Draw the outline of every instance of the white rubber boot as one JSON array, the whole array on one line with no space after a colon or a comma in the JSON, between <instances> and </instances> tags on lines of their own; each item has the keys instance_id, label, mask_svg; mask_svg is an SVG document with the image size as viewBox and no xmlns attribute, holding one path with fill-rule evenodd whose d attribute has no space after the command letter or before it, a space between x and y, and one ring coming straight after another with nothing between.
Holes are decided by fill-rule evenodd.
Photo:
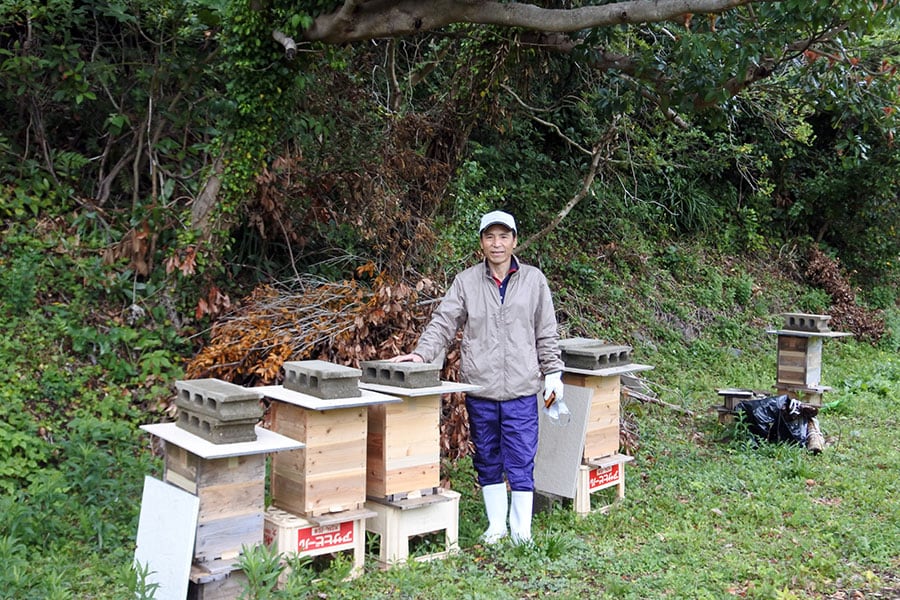
<instances>
[{"instance_id":1,"label":"white rubber boot","mask_svg":"<svg viewBox=\"0 0 900 600\"><path fill-rule=\"evenodd\" d=\"M511 496L510 527L510 533L513 543L518 544L529 542L531 541L531 528L533 505L533 492L529 491L512 491Z\"/></svg>"},{"instance_id":2,"label":"white rubber boot","mask_svg":"<svg viewBox=\"0 0 900 600\"><path fill-rule=\"evenodd\" d=\"M506 482L484 486L482 490L487 517L489 522L489 526L482 536L482 541L487 544L493 544L498 542L507 535L507 521L508 503Z\"/></svg>"}]
</instances>

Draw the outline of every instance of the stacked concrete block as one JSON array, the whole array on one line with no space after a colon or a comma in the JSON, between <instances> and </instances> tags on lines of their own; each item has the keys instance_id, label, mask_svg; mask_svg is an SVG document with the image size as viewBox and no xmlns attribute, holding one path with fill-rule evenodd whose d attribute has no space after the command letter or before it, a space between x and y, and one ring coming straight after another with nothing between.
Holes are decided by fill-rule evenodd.
<instances>
[{"instance_id":1,"label":"stacked concrete block","mask_svg":"<svg viewBox=\"0 0 900 600\"><path fill-rule=\"evenodd\" d=\"M783 313L784 325L785 330L810 332L819 333L825 333L830 331L828 323L831 319L830 315L795 313Z\"/></svg>"},{"instance_id":2,"label":"stacked concrete block","mask_svg":"<svg viewBox=\"0 0 900 600\"><path fill-rule=\"evenodd\" d=\"M360 364L363 371L361 382L372 383L407 388L423 388L440 386L440 365L433 363L395 362L385 361L364 361Z\"/></svg>"},{"instance_id":3,"label":"stacked concrete block","mask_svg":"<svg viewBox=\"0 0 900 600\"><path fill-rule=\"evenodd\" d=\"M604 344L606 342L600 339L581 337L575 337L573 338L565 338L558 341L559 348L563 351L573 348L576 348L588 346L596 346Z\"/></svg>"},{"instance_id":4,"label":"stacked concrete block","mask_svg":"<svg viewBox=\"0 0 900 600\"><path fill-rule=\"evenodd\" d=\"M176 405L179 410L179 416L176 425L214 444L221 444L243 442L251 442L257 439L255 428L263 412L259 402L261 397L259 393L228 382L216 379L200 379L194 380L176 381L177 394Z\"/></svg>"},{"instance_id":5,"label":"stacked concrete block","mask_svg":"<svg viewBox=\"0 0 900 600\"><path fill-rule=\"evenodd\" d=\"M599 340L594 343L586 341L577 341L573 343L561 343L561 351L562 359L567 367L588 370L597 370L625 365L631 363L632 346L606 344ZM576 338L576 340L583 340L583 338Z\"/></svg>"},{"instance_id":6,"label":"stacked concrete block","mask_svg":"<svg viewBox=\"0 0 900 600\"><path fill-rule=\"evenodd\" d=\"M361 374L361 370L320 360L284 362L285 377L283 385L287 389L323 399L340 399L358 397L362 395L358 385Z\"/></svg>"}]
</instances>

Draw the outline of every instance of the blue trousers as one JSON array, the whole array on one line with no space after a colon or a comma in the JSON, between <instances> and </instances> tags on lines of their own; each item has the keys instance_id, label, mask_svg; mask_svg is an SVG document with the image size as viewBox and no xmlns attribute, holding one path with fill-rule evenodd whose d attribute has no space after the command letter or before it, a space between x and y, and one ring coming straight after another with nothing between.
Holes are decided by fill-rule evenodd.
<instances>
[{"instance_id":1,"label":"blue trousers","mask_svg":"<svg viewBox=\"0 0 900 600\"><path fill-rule=\"evenodd\" d=\"M538 403L535 395L506 401L496 401L467 395L466 402L470 428L470 436L475 448L473 463L481 486L503 483L505 475L512 491L534 491L533 475L538 443Z\"/></svg>"}]
</instances>

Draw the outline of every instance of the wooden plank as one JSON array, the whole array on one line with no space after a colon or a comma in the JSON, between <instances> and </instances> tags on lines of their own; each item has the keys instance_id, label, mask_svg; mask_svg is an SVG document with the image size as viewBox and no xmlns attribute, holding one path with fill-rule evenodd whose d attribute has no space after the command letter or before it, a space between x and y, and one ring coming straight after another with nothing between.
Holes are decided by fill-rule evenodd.
<instances>
[{"instance_id":1,"label":"wooden plank","mask_svg":"<svg viewBox=\"0 0 900 600\"><path fill-rule=\"evenodd\" d=\"M778 356L778 362L779 366L794 367L804 368L808 365L808 361L806 352L785 351L781 351Z\"/></svg>"},{"instance_id":2,"label":"wooden plank","mask_svg":"<svg viewBox=\"0 0 900 600\"><path fill-rule=\"evenodd\" d=\"M213 444L179 427L174 423L140 425L141 429L166 441L191 452L204 459L222 458L250 454L264 454L302 447L301 443L258 426L256 428L257 440L252 442L243 442L223 444Z\"/></svg>"},{"instance_id":3,"label":"wooden plank","mask_svg":"<svg viewBox=\"0 0 900 600\"><path fill-rule=\"evenodd\" d=\"M257 480L212 486L201 488L198 495L200 499L200 509L198 519L200 523L261 512L265 506L265 478Z\"/></svg>"},{"instance_id":4,"label":"wooden plank","mask_svg":"<svg viewBox=\"0 0 900 600\"><path fill-rule=\"evenodd\" d=\"M201 562L214 562L223 558L227 561L233 561L240 553L243 545L251 546L263 543L264 521L263 511L255 513L220 519L198 524L194 552L195 559Z\"/></svg>"},{"instance_id":5,"label":"wooden plank","mask_svg":"<svg viewBox=\"0 0 900 600\"><path fill-rule=\"evenodd\" d=\"M585 435L585 441L583 457L588 459L615 454L619 448L620 409L620 400L621 388L619 375L606 377L590 377L586 382L586 388L592 393Z\"/></svg>"},{"instance_id":6,"label":"wooden plank","mask_svg":"<svg viewBox=\"0 0 900 600\"><path fill-rule=\"evenodd\" d=\"M266 455L245 455L219 459L203 460L201 459L197 468L197 484L199 489L216 486L243 482L265 480Z\"/></svg>"},{"instance_id":7,"label":"wooden plank","mask_svg":"<svg viewBox=\"0 0 900 600\"><path fill-rule=\"evenodd\" d=\"M779 350L790 351L796 351L805 352L809 338L785 335L778 335L778 346Z\"/></svg>"},{"instance_id":8,"label":"wooden plank","mask_svg":"<svg viewBox=\"0 0 900 600\"><path fill-rule=\"evenodd\" d=\"M282 474L275 474L272 479L271 491L274 505L284 510L306 516L320 515L327 513L358 509L364 502L366 493L364 471L343 476L337 473L333 474L326 479L312 480L305 478L301 480L291 478Z\"/></svg>"},{"instance_id":9,"label":"wooden plank","mask_svg":"<svg viewBox=\"0 0 900 600\"><path fill-rule=\"evenodd\" d=\"M232 570L213 576L204 576L200 574L194 575L192 572L191 581L186 600L234 600L240 597L248 581L247 576L240 570ZM195 569L202 569L200 565L195 565Z\"/></svg>"},{"instance_id":10,"label":"wooden plank","mask_svg":"<svg viewBox=\"0 0 900 600\"><path fill-rule=\"evenodd\" d=\"M191 493L196 494L197 486L197 468L199 460L197 456L174 444L166 443L165 448L165 468L164 479L169 482Z\"/></svg>"},{"instance_id":11,"label":"wooden plank","mask_svg":"<svg viewBox=\"0 0 900 600\"><path fill-rule=\"evenodd\" d=\"M367 490L368 496L389 496L397 494L406 494L413 491L435 487L440 481L440 473L439 462L431 462L427 463L421 463L407 469L399 468L387 470L385 474L386 482L383 490Z\"/></svg>"},{"instance_id":12,"label":"wooden plank","mask_svg":"<svg viewBox=\"0 0 900 600\"><path fill-rule=\"evenodd\" d=\"M620 429L618 422L603 429L596 429L585 435L585 449L583 455L583 460L594 460L614 454L618 452L620 443L619 435Z\"/></svg>"}]
</instances>

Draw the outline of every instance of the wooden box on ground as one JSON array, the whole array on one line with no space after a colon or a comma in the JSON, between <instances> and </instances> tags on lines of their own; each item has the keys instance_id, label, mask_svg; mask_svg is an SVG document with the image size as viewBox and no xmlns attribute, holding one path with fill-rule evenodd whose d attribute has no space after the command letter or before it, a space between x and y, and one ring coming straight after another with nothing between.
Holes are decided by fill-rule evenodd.
<instances>
[{"instance_id":1,"label":"wooden box on ground","mask_svg":"<svg viewBox=\"0 0 900 600\"><path fill-rule=\"evenodd\" d=\"M625 490L625 464L633 460L629 455L615 454L609 457L579 466L579 477L573 504L576 513L582 516L596 511L591 508L591 495L601 490L616 486L616 500L624 498ZM610 505L606 505L597 509L598 512L604 512L609 509Z\"/></svg>"},{"instance_id":2,"label":"wooden box on ground","mask_svg":"<svg viewBox=\"0 0 900 600\"><path fill-rule=\"evenodd\" d=\"M277 507L293 514L309 517L362 509L366 498L366 453L369 406L399 402L396 398L363 390L360 396L343 399L322 399L278 386L256 388L273 400L270 407L272 430L304 443L303 449L273 455L271 467L271 487L272 503Z\"/></svg>"},{"instance_id":3,"label":"wooden box on ground","mask_svg":"<svg viewBox=\"0 0 900 600\"><path fill-rule=\"evenodd\" d=\"M399 403L378 405L369 407L366 492L370 498L397 500L437 492L440 484L440 427L441 399L443 394L477 390L477 386L444 382L440 386L421 388L408 388L361 382L363 388L389 394L400 399Z\"/></svg>"},{"instance_id":4,"label":"wooden box on ground","mask_svg":"<svg viewBox=\"0 0 900 600\"><path fill-rule=\"evenodd\" d=\"M415 561L424 561L442 558L459 551L458 541L460 493L449 490L443 490L438 494L390 503L371 501L367 502L367 507L377 514L366 521L366 530L379 535L379 565L383 568L406 563L410 558L410 538L416 536L444 531L443 543L439 551L412 557Z\"/></svg>"},{"instance_id":5,"label":"wooden box on ground","mask_svg":"<svg viewBox=\"0 0 900 600\"><path fill-rule=\"evenodd\" d=\"M351 577L362 575L365 559L365 522L367 518L374 516L374 512L366 509L342 512L337 514L320 517L303 517L271 506L265 513L265 525L264 542L284 555L317 556L346 552L352 554L352 564Z\"/></svg>"}]
</instances>

